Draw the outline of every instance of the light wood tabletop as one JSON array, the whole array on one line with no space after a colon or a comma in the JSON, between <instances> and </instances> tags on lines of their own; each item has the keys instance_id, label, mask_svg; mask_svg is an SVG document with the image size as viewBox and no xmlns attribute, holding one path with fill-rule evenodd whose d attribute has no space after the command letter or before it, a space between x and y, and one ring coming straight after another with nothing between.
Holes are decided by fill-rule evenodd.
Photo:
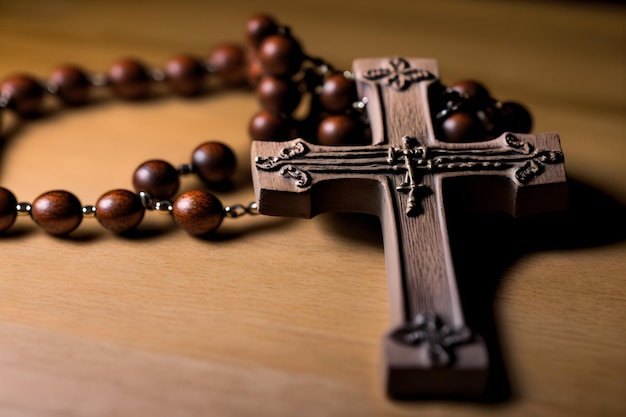
<instances>
[{"instance_id":1,"label":"light wood tabletop","mask_svg":"<svg viewBox=\"0 0 626 417\"><path fill-rule=\"evenodd\" d=\"M16 224L0 237L0 416L443 416L490 415L523 416L617 416L626 414L626 207L626 8L611 3L511 1L403 1L317 2L102 1L1 1L0 5L0 79L20 71L44 78L59 64L73 62L93 72L105 71L117 58L132 56L156 67L180 52L207 56L214 46L225 41L241 42L248 17L265 11L290 27L307 52L348 70L355 58L399 55L438 58L444 84L467 78L482 80L496 98L523 102L533 111L535 132L559 131L570 185L570 206L566 213L513 221L499 216L477 216L460 211L450 225L468 319L480 320L490 337L494 367L488 402L434 400L398 402L387 399L380 381L380 340L388 329L389 313L382 239L377 220L361 215L322 215L311 220L260 216L226 220L214 239L195 239L173 226L170 218L150 212L134 238L115 237L89 218L67 238L55 238L39 230L28 217L18 217ZM259 107L252 93L237 91L212 93L190 101L166 95L139 103L103 99L85 108L61 109L38 120L19 121L5 111L0 162L0 184L26 202L51 189L71 190L85 204L93 204L105 190L131 187L131 175L140 162L161 158L176 164L188 162L194 146L209 139L230 143L240 161L234 190L217 193L225 204L246 203L254 198L250 179L248 121ZM183 190L201 186L195 178L183 178Z\"/></svg>"}]
</instances>

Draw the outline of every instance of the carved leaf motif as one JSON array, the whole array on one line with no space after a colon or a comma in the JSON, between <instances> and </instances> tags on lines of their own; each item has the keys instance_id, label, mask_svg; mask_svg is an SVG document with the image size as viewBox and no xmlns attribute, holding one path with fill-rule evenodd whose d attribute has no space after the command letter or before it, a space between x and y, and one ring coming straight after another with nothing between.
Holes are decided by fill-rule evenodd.
<instances>
[{"instance_id":1,"label":"carved leaf motif","mask_svg":"<svg viewBox=\"0 0 626 417\"><path fill-rule=\"evenodd\" d=\"M308 149L303 142L296 142L292 147L288 148L283 148L278 156L283 159L288 159L306 154L308 151Z\"/></svg>"},{"instance_id":2,"label":"carved leaf motif","mask_svg":"<svg viewBox=\"0 0 626 417\"><path fill-rule=\"evenodd\" d=\"M543 172L543 165L539 164L532 159L519 169L516 171L515 175L519 182L526 185L529 182L535 177L539 175Z\"/></svg>"},{"instance_id":3,"label":"carved leaf motif","mask_svg":"<svg viewBox=\"0 0 626 417\"><path fill-rule=\"evenodd\" d=\"M397 329L390 336L400 343L411 346L418 346L425 343L428 345L428 350L433 366L448 366L452 364L455 358L454 351L454 346L469 342L472 337L470 330L466 327L454 328L446 324L442 323L441 319L433 312L426 312L417 315L412 323L408 324Z\"/></svg>"},{"instance_id":4,"label":"carved leaf motif","mask_svg":"<svg viewBox=\"0 0 626 417\"><path fill-rule=\"evenodd\" d=\"M527 155L533 151L533 147L529 143L522 141L514 135L509 133L505 136L505 140L510 147L514 149L519 153Z\"/></svg>"},{"instance_id":5,"label":"carved leaf motif","mask_svg":"<svg viewBox=\"0 0 626 417\"><path fill-rule=\"evenodd\" d=\"M299 156L306 154L309 150L303 142L296 142L294 145L288 148L283 148L277 156L273 157L256 157L255 162L256 166L260 169L270 171L276 170L284 164L286 160Z\"/></svg>"},{"instance_id":6,"label":"carved leaf motif","mask_svg":"<svg viewBox=\"0 0 626 417\"><path fill-rule=\"evenodd\" d=\"M311 184L311 177L309 173L305 171L290 165L284 167L280 170L280 174L287 178L294 179L297 187L301 188L305 188Z\"/></svg>"},{"instance_id":7,"label":"carved leaf motif","mask_svg":"<svg viewBox=\"0 0 626 417\"><path fill-rule=\"evenodd\" d=\"M407 60L401 57L395 57L390 59L389 64L389 68L381 68L368 70L364 74L364 78L374 81L381 80L387 78L388 85L400 91L408 89L411 84L435 78L434 74L427 70L419 68L412 68Z\"/></svg>"},{"instance_id":8,"label":"carved leaf motif","mask_svg":"<svg viewBox=\"0 0 626 417\"><path fill-rule=\"evenodd\" d=\"M255 162L256 165L259 169L263 170L272 171L275 166L280 159L279 158L261 157L256 157Z\"/></svg>"},{"instance_id":9,"label":"carved leaf motif","mask_svg":"<svg viewBox=\"0 0 626 417\"><path fill-rule=\"evenodd\" d=\"M385 68L379 68L375 69L371 69L366 71L364 75L365 78L374 81L387 77L391 72L389 69Z\"/></svg>"},{"instance_id":10,"label":"carved leaf motif","mask_svg":"<svg viewBox=\"0 0 626 417\"><path fill-rule=\"evenodd\" d=\"M561 152L557 151L540 151L537 157L537 160L547 164L554 164L558 163L563 162L563 155Z\"/></svg>"}]
</instances>

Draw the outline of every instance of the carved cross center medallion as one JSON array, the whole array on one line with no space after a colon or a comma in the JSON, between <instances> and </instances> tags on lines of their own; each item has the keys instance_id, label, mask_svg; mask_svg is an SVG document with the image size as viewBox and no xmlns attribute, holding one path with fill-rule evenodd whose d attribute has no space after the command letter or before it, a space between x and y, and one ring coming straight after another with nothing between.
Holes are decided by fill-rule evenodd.
<instances>
[{"instance_id":1,"label":"carved cross center medallion","mask_svg":"<svg viewBox=\"0 0 626 417\"><path fill-rule=\"evenodd\" d=\"M385 389L393 397L436 395L479 395L485 385L489 363L486 347L480 335L472 332L466 321L458 292L448 239L443 191L453 178L462 181L464 193L474 198L466 204L478 209L503 211L518 215L563 208L565 204L565 173L558 135L554 133L532 135L509 132L489 141L463 144L442 142L435 137L428 102L428 87L438 81L438 70L435 60L392 57L356 60L353 67L359 95L367 98L367 112L372 132L372 145L334 147L313 145L302 139L285 142L255 142L253 146L253 177L260 213L309 218L323 212L362 212L374 214L380 218L383 231L392 328L383 339Z\"/></svg>"}]
</instances>

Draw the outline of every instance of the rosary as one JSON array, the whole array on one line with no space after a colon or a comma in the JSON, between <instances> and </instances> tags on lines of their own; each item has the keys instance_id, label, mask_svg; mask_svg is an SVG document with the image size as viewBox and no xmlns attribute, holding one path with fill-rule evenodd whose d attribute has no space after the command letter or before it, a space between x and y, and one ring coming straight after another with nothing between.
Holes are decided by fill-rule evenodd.
<instances>
[{"instance_id":1,"label":"rosary","mask_svg":"<svg viewBox=\"0 0 626 417\"><path fill-rule=\"evenodd\" d=\"M50 235L67 235L79 226L83 218L94 218L105 228L117 234L130 234L141 223L146 210L169 214L181 229L199 237L215 232L224 219L257 214L309 217L325 212L362 212L377 215L381 220L385 248L392 328L383 338L384 386L390 396L400 398L429 395L464 396L480 395L487 381L489 362L485 342L467 326L457 291L446 228L443 189L463 196L473 209L505 211L517 216L564 208L565 174L558 136L554 133L531 135L531 114L520 104L493 99L485 86L475 81L461 81L445 87L440 81L435 60L394 57L355 60L352 71L339 71L322 59L307 55L288 27L282 26L269 16L256 15L247 22L246 47L232 44L218 45L207 60L179 54L157 70L131 58L116 61L105 74L90 74L75 65L59 66L45 82L26 75L10 76L0 86L0 117L6 109L27 120L42 114L45 96L55 96L66 108L88 104L93 89L107 89L118 98L131 101L149 98L154 83L163 83L176 95L188 97L204 94L207 84L221 88L253 88L262 108L248 123L252 144L252 176L257 202L225 206L208 190L193 190L178 195L180 175L197 174L209 189L228 183L236 168L236 156L226 144L217 141L200 144L192 153L191 162L176 167L163 160L148 160L137 167L132 178L134 191L119 189L106 192L92 205L84 205L71 193L62 189L45 192L30 203L18 200L12 192L0 186L0 233L12 227L18 215L26 215Z\"/></svg>"}]
</instances>

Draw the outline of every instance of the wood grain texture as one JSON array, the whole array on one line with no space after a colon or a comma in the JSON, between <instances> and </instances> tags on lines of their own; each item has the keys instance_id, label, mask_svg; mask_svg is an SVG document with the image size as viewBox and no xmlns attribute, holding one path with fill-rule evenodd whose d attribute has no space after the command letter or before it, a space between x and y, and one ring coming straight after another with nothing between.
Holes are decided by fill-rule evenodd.
<instances>
[{"instance_id":1,"label":"wood grain texture","mask_svg":"<svg viewBox=\"0 0 626 417\"><path fill-rule=\"evenodd\" d=\"M619 6L580 3L498 2L365 2L356 8L347 3L318 1L292 7L278 1L223 4L208 2L3 2L0 11L0 74L26 71L44 77L62 62L75 62L92 71L104 71L119 57L136 56L155 66L181 52L207 54L217 41L242 39L246 19L263 8L291 26L308 51L346 69L356 57L400 55L438 58L445 84L464 78L483 79L495 96L527 103L535 118L535 132L559 131L566 159L572 209L566 215L508 223L475 234L480 218L460 216L455 222L469 233L453 236L453 250L473 255L464 261L460 285L474 305L494 303L495 323L512 394L509 401L494 405L436 402L399 404L387 401L378 386L379 336L387 329L389 316L380 228L367 217L324 216L311 220L256 217L224 222L215 241L191 239L164 217L148 216L142 234L133 240L114 237L86 219L72 239L59 240L46 235L21 217L8 236L0 238L0 416L92 415L328 415L443 415L576 416L625 414L626 370L624 316L626 253L623 228L626 174L625 109L624 9ZM5 117L2 124L13 133L1 149L0 182L23 202L51 189L66 188L86 203L93 202L106 190L130 187L132 172L144 160L161 158L174 163L189 162L193 148L203 141L216 139L232 144L240 162L250 157L246 126L257 105L253 98L242 92L190 100L167 98L135 104L103 100L88 109L61 112L34 123L18 124ZM247 170L236 173L237 191L219 194L226 204L249 201L253 194ZM199 185L191 178L181 186L186 190Z\"/></svg>"}]
</instances>

